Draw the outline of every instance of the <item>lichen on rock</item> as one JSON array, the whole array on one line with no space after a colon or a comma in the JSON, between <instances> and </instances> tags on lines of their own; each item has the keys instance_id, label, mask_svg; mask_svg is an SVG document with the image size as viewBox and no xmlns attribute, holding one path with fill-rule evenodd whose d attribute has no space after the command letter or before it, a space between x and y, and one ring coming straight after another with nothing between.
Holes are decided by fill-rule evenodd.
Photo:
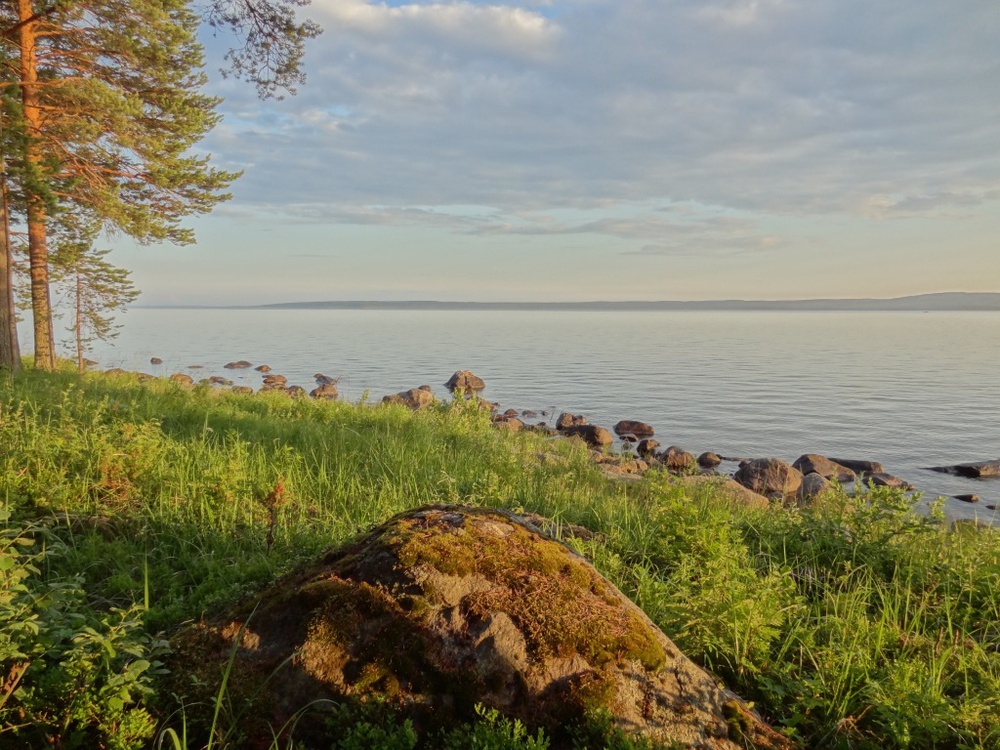
<instances>
[{"instance_id":1,"label":"lichen on rock","mask_svg":"<svg viewBox=\"0 0 1000 750\"><path fill-rule=\"evenodd\" d=\"M246 730L267 737L271 727L280 727L303 706L320 699L388 702L425 725L466 719L478 703L552 732L599 710L621 728L661 742L695 748L788 748L790 743L761 722L738 698L682 655L648 618L578 554L513 513L459 506L429 506L398 515L352 545L330 553L215 620L191 626L176 636L174 674L189 676L188 700L202 699L197 686L211 696L237 642L230 678L231 701L257 701ZM322 722L298 721L296 737L301 741L324 743ZM738 733L733 730L735 711L740 717Z\"/></svg>"}]
</instances>

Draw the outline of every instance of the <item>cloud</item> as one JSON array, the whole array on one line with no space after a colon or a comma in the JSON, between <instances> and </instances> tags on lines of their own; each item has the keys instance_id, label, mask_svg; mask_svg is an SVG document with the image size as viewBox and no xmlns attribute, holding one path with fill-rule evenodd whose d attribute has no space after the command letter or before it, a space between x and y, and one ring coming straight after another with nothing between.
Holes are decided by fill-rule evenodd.
<instances>
[{"instance_id":1,"label":"cloud","mask_svg":"<svg viewBox=\"0 0 1000 750\"><path fill-rule=\"evenodd\" d=\"M588 232L627 236L615 217L569 226L523 224L522 215L605 206L613 208L685 201L734 211L791 216L842 215L862 217L929 216L996 199L1000 176L1000 97L992 94L1000 77L1000 17L992 0L969 0L959 11L932 0L875 4L852 0L719 0L579 0L573 3L376 3L359 0L318 0L312 7L327 31L309 47L307 84L296 99L261 104L246 87L223 81L228 121L206 144L228 164L248 165L248 174L235 188L241 205L284 206L304 219L450 225L458 232L542 234ZM489 206L495 220L464 220L442 211L411 209L458 204Z\"/></svg>"}]
</instances>

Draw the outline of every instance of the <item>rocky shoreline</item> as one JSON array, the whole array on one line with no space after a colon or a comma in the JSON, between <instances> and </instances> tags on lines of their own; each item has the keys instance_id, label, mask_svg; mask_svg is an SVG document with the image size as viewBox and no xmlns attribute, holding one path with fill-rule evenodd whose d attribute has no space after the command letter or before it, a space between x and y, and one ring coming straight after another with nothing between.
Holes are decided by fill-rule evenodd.
<instances>
[{"instance_id":1,"label":"rocky shoreline","mask_svg":"<svg viewBox=\"0 0 1000 750\"><path fill-rule=\"evenodd\" d=\"M550 425L551 413L501 408L500 404L485 400L479 395L486 387L485 380L468 370L458 370L443 385L453 394L463 394L490 412L494 426L512 432L530 430L554 437L580 440L591 448L591 457L610 478L637 479L649 470L664 470L690 485L713 480L742 501L758 505L777 500L806 506L830 491L834 485L888 487L913 492L919 488L905 479L887 472L880 462L866 459L829 457L806 452L790 463L774 457L732 457L706 451L697 456L675 444L662 449L652 425L636 419L621 419L610 429L589 422L584 415L561 412ZM262 378L258 392L282 392L292 396L336 401L338 379L316 372L313 387L309 390L272 371L271 366L237 359L223 365L224 370L256 370ZM931 471L979 481L1000 478L1000 459L923 467ZM415 410L425 408L436 401L431 385L423 385L384 396L381 402L399 404ZM247 395L255 393L251 386L235 384L231 379L216 374L197 381L189 374L177 371L166 378L185 386L201 383ZM979 493L960 493L949 496L954 500L972 504L981 502ZM984 510L999 511L999 505L983 504ZM106 374L123 374L128 371L112 368ZM152 365L163 365L160 357L149 360ZM146 373L137 373L143 378L156 377ZM198 364L187 369L201 369Z\"/></svg>"}]
</instances>

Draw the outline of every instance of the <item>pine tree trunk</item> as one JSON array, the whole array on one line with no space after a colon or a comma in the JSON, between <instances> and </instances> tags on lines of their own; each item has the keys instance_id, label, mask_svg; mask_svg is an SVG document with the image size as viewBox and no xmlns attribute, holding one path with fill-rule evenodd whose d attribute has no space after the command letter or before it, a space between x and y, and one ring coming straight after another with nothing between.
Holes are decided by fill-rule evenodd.
<instances>
[{"instance_id":1,"label":"pine tree trunk","mask_svg":"<svg viewBox=\"0 0 1000 750\"><path fill-rule=\"evenodd\" d=\"M9 236L9 219L6 178L2 154L0 157L0 222L2 226L0 230L0 367L16 373L21 367L14 303L12 276L12 260Z\"/></svg>"},{"instance_id":2,"label":"pine tree trunk","mask_svg":"<svg viewBox=\"0 0 1000 750\"><path fill-rule=\"evenodd\" d=\"M75 333L78 370L80 374L84 374L83 337L83 281L81 273L77 270L75 276L76 285L75 288L75 323L74 327Z\"/></svg>"},{"instance_id":3,"label":"pine tree trunk","mask_svg":"<svg viewBox=\"0 0 1000 750\"><path fill-rule=\"evenodd\" d=\"M27 220L35 357L35 368L52 371L55 367L55 356L49 281L46 223L46 210L43 197L29 186L27 192ZM19 30L19 42L22 104L28 136L25 148L25 156L29 169L40 169L41 161L37 142L41 129L41 116L37 78L36 31L37 21L30 21L34 14L31 0L18 0L19 22L23 23Z\"/></svg>"}]
</instances>

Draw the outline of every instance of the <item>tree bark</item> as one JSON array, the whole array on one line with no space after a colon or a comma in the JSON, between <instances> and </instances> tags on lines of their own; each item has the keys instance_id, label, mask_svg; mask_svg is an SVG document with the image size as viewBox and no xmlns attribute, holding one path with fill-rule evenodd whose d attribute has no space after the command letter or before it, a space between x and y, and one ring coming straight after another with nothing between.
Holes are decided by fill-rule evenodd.
<instances>
[{"instance_id":1,"label":"tree bark","mask_svg":"<svg viewBox=\"0 0 1000 750\"><path fill-rule=\"evenodd\" d=\"M8 196L4 155L0 152L0 222L2 226L0 230L0 367L15 372L19 370L21 365L14 304L12 259L10 241Z\"/></svg>"},{"instance_id":2,"label":"tree bark","mask_svg":"<svg viewBox=\"0 0 1000 750\"><path fill-rule=\"evenodd\" d=\"M45 202L35 186L28 185L26 205L34 339L34 356L36 369L55 370L55 356L49 281ZM39 102L36 49L38 16L34 13L31 0L18 0L19 27L18 34L20 62L22 106L27 128L25 155L28 168L33 172L41 168L41 158L37 144L41 130L41 113Z\"/></svg>"}]
</instances>

